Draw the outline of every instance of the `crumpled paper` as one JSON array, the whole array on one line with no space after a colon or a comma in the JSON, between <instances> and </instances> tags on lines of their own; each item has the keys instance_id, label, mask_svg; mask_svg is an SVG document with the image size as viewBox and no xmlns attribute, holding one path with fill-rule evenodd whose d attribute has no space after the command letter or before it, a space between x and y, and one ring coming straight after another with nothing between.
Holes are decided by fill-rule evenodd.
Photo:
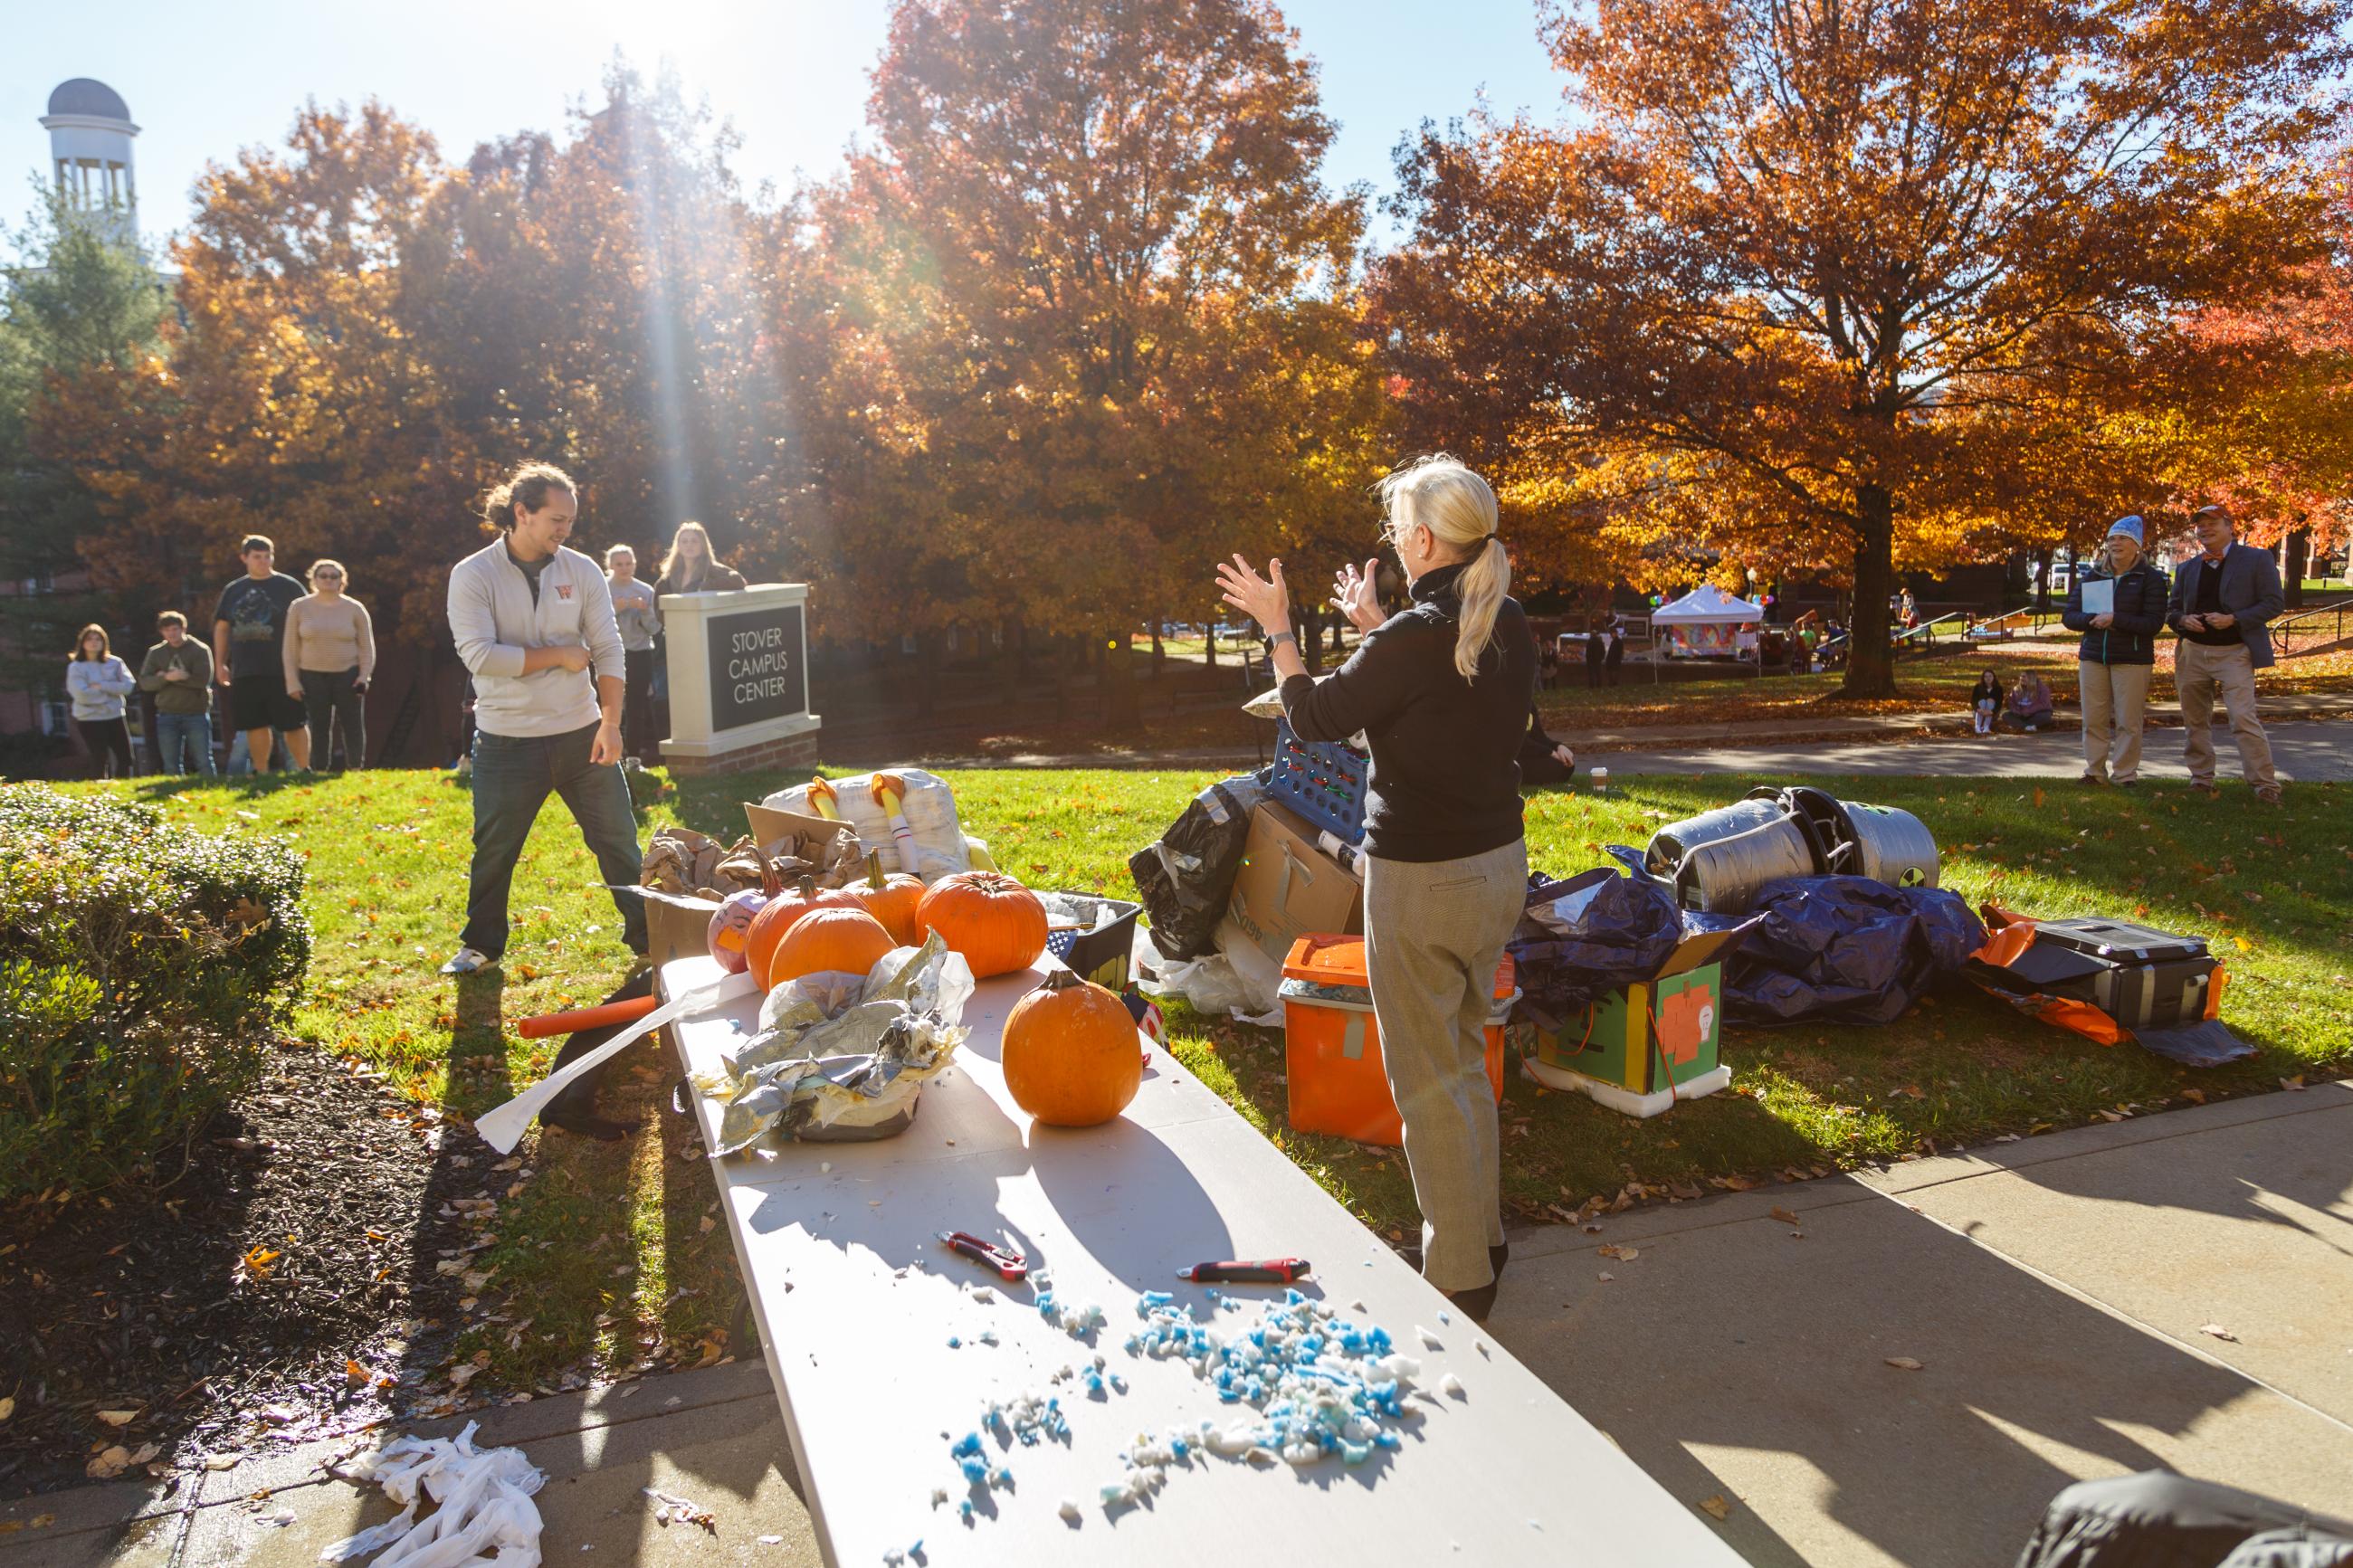
<instances>
[{"instance_id":1,"label":"crumpled paper","mask_svg":"<svg viewBox=\"0 0 2353 1568\"><path fill-rule=\"evenodd\" d=\"M479 1424L470 1422L455 1438L399 1437L353 1468L354 1479L376 1480L403 1511L395 1518L322 1550L321 1561L340 1562L387 1548L371 1568L467 1568L470 1564L494 1563L497 1568L538 1568L543 1522L533 1499L545 1479L517 1447L476 1450L472 1440ZM420 1489L440 1505L422 1521L417 1520Z\"/></svg>"},{"instance_id":2,"label":"crumpled paper","mask_svg":"<svg viewBox=\"0 0 2353 1568\"><path fill-rule=\"evenodd\" d=\"M758 1031L742 1049L723 1057L722 1070L694 1075L696 1090L723 1106L715 1152L724 1155L746 1149L774 1131L788 1138L874 1127L911 1115L921 1087L945 1068L967 1032L959 1020L976 985L966 962L934 932L921 947L902 947L884 956L867 975L821 973L777 985L762 1005Z\"/></svg>"}]
</instances>

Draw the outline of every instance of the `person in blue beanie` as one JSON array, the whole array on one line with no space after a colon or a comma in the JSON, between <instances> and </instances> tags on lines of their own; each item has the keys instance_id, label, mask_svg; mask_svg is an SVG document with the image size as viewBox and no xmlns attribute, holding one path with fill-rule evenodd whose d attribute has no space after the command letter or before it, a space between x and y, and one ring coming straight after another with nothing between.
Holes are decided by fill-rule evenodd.
<instances>
[{"instance_id":1,"label":"person in blue beanie","mask_svg":"<svg viewBox=\"0 0 2353 1568\"><path fill-rule=\"evenodd\" d=\"M2126 515L2112 523L2099 555L2071 584L2062 623L2080 635L2079 668L2085 769L2081 783L2130 787L2137 784L2147 691L2153 669L2157 637L2166 627L2170 582L2144 556L2144 523L2139 515ZM2105 607L2086 613L2086 594Z\"/></svg>"}]
</instances>

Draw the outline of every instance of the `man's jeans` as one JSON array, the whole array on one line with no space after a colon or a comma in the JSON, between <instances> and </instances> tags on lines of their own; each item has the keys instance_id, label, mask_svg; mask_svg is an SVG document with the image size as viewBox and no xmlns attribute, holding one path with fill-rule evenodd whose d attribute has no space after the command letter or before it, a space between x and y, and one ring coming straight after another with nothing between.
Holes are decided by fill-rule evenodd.
<instances>
[{"instance_id":1,"label":"man's jeans","mask_svg":"<svg viewBox=\"0 0 2353 1568\"><path fill-rule=\"evenodd\" d=\"M216 776L210 713L179 714L158 712L156 716L157 736L160 752L159 771L167 774L193 773L206 776Z\"/></svg>"},{"instance_id":2,"label":"man's jeans","mask_svg":"<svg viewBox=\"0 0 2353 1568\"><path fill-rule=\"evenodd\" d=\"M596 726L593 724L568 733L535 738L505 737L477 731L473 745L474 849L463 944L496 960L503 954L509 935L508 903L512 877L532 827L549 793L560 795L578 824L605 883L635 887L642 867L628 783L617 764L595 765L589 761ZM613 896L623 920L624 942L635 952L645 953L649 937L643 899L617 891Z\"/></svg>"}]
</instances>

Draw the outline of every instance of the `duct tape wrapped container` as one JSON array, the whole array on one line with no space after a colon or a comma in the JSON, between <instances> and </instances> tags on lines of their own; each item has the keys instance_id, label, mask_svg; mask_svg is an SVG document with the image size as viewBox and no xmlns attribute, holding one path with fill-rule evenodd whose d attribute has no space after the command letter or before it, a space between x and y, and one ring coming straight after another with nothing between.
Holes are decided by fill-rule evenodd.
<instances>
[{"instance_id":1,"label":"duct tape wrapped container","mask_svg":"<svg viewBox=\"0 0 2353 1568\"><path fill-rule=\"evenodd\" d=\"M1901 809L1839 800L1816 788L1780 789L1760 788L1736 804L1669 825L1654 835L1644 857L1648 870L1672 884L1678 902L1690 909L1719 913L1745 913L1766 886L1782 879L1810 876L1855 876L1898 888L1936 888L1940 859L1933 836L1917 816Z\"/></svg>"},{"instance_id":2,"label":"duct tape wrapped container","mask_svg":"<svg viewBox=\"0 0 2353 1568\"><path fill-rule=\"evenodd\" d=\"M976 985L967 963L934 932L921 946L894 949L864 975L834 973L807 975L775 987L761 1006L757 1033L738 1051L723 1057L722 1071L695 1076L694 1089L723 1106L716 1154L734 1154L774 1132L802 1141L866 1141L895 1135L913 1123L922 1086L944 1071L967 1032L959 1020Z\"/></svg>"}]
</instances>

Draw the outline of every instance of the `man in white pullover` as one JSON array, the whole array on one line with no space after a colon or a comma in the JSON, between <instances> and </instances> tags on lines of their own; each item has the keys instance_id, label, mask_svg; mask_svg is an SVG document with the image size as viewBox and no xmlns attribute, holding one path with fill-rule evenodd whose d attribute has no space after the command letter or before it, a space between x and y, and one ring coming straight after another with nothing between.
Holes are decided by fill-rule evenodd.
<instances>
[{"instance_id":1,"label":"man in white pullover","mask_svg":"<svg viewBox=\"0 0 2353 1568\"><path fill-rule=\"evenodd\" d=\"M477 698L472 776L474 845L466 923L458 952L442 967L445 973L468 974L501 962L509 935L508 903L512 876L536 816L551 791L563 796L608 884L634 887L641 868L628 784L620 767L625 656L604 574L588 556L563 547L578 511L575 489L567 475L549 464L529 464L492 493L484 515L502 536L452 568L447 598L458 653L473 678ZM642 900L617 891L626 945L643 955L649 943Z\"/></svg>"}]
</instances>

